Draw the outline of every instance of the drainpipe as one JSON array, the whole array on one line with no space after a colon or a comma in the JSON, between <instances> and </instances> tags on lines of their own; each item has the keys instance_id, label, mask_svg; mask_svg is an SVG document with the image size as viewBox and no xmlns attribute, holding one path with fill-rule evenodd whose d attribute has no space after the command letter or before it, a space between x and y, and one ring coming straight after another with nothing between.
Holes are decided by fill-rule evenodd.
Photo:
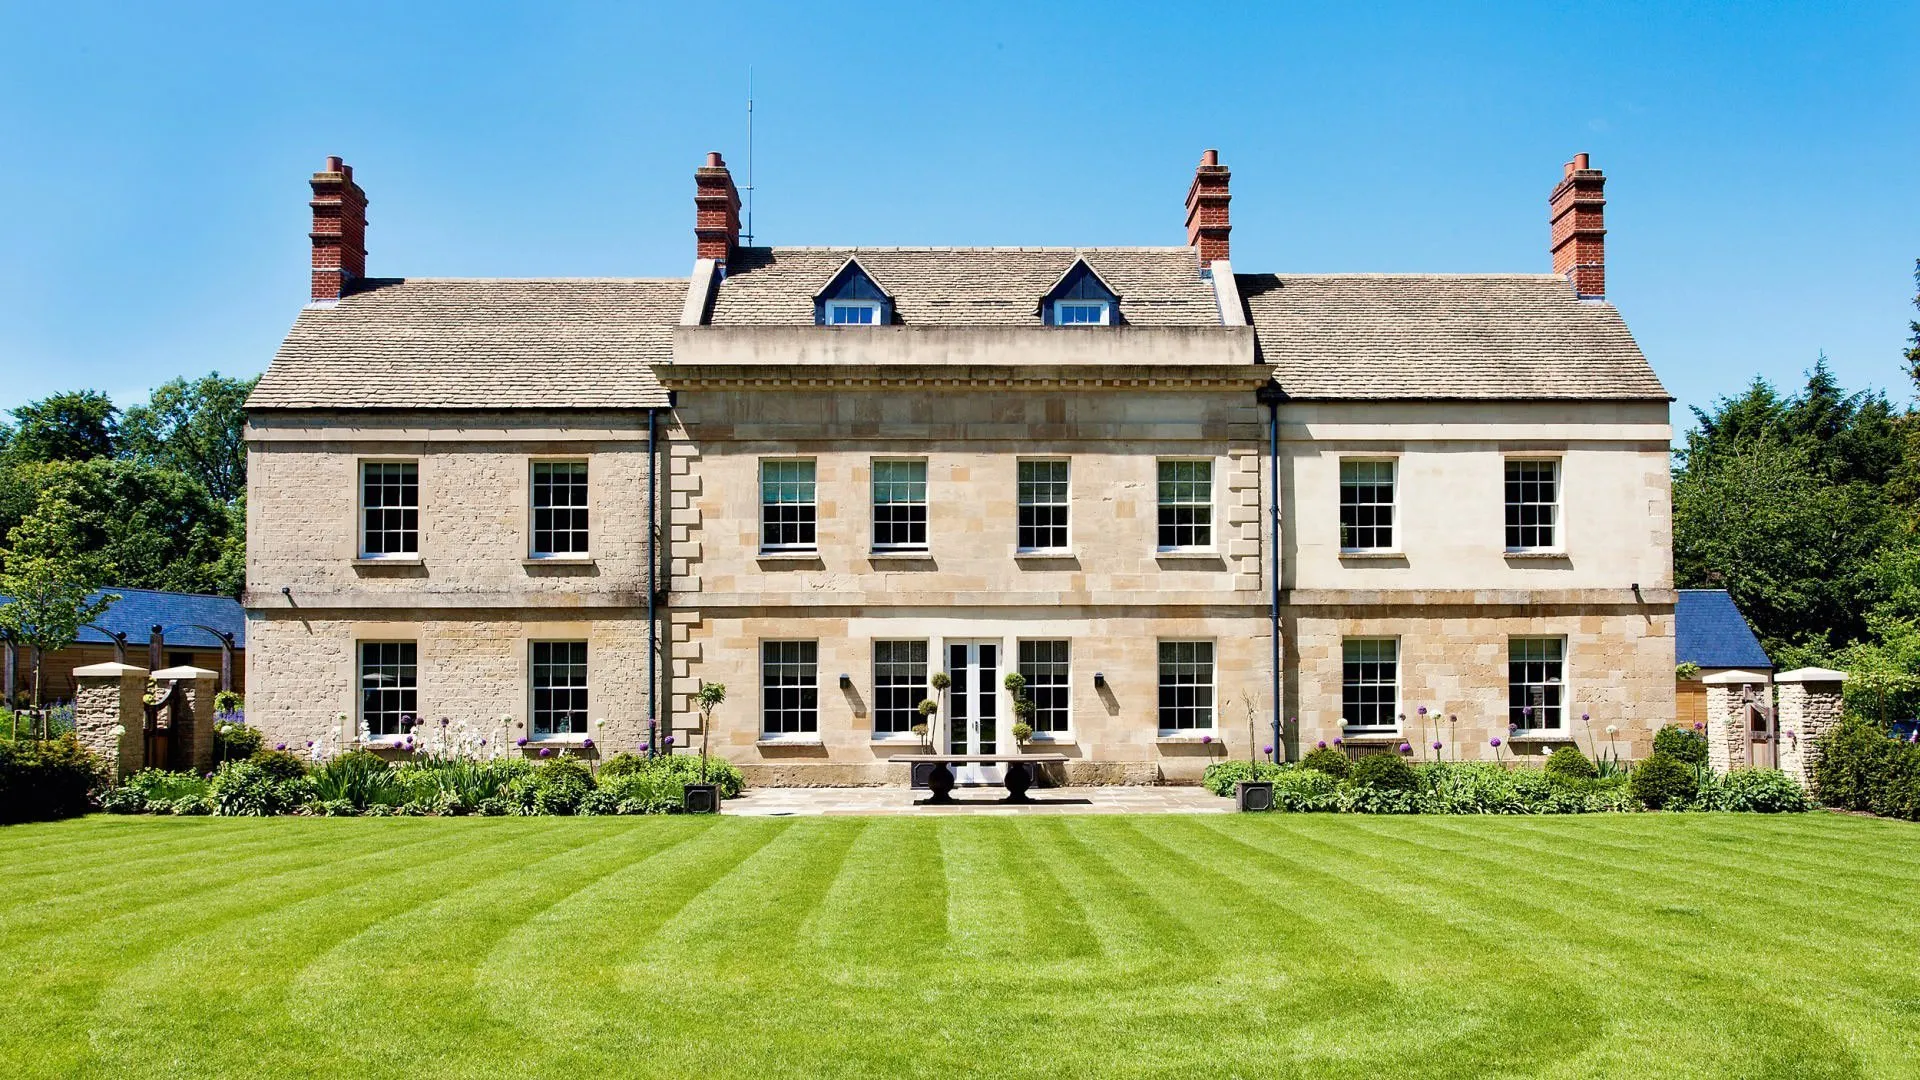
<instances>
[{"instance_id":1,"label":"drainpipe","mask_svg":"<svg viewBox=\"0 0 1920 1080\"><path fill-rule=\"evenodd\" d=\"M1256 400L1267 406L1269 414L1269 547L1272 722L1276 760L1284 751L1282 710L1281 623L1281 579L1278 408L1288 395L1275 383L1270 382L1258 388Z\"/></svg>"},{"instance_id":2,"label":"drainpipe","mask_svg":"<svg viewBox=\"0 0 1920 1080\"><path fill-rule=\"evenodd\" d=\"M648 530L647 550L648 674L647 710L648 756L657 755L660 751L658 732L657 689L657 652L658 634L657 611L658 524L657 515L657 409L648 408L648 492L647 496Z\"/></svg>"}]
</instances>

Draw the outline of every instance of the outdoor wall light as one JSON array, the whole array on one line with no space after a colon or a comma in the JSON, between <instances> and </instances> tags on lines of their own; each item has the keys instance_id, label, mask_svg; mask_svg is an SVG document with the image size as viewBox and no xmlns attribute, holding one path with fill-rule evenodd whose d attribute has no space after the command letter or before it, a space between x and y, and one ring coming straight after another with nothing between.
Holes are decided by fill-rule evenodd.
<instances>
[{"instance_id":1,"label":"outdoor wall light","mask_svg":"<svg viewBox=\"0 0 1920 1080\"><path fill-rule=\"evenodd\" d=\"M1103 688L1107 685L1105 678L1104 673L1096 671L1093 676L1094 684L1098 688Z\"/></svg>"},{"instance_id":2,"label":"outdoor wall light","mask_svg":"<svg viewBox=\"0 0 1920 1080\"><path fill-rule=\"evenodd\" d=\"M852 681L850 675L842 672L838 677L840 687L846 689L852 687Z\"/></svg>"}]
</instances>

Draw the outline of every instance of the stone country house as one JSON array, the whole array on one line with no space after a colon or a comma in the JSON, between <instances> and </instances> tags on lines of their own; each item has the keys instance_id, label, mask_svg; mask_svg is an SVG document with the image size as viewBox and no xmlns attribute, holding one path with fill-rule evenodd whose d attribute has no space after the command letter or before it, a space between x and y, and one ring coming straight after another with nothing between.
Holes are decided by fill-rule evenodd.
<instances>
[{"instance_id":1,"label":"stone country house","mask_svg":"<svg viewBox=\"0 0 1920 1080\"><path fill-rule=\"evenodd\" d=\"M942 750L1007 750L1015 711L1005 674L1025 676L1034 746L1065 754L1071 783L1193 781L1211 759L1265 752L1292 759L1322 741L1471 760L1598 739L1637 757L1676 712L1667 393L1605 293L1603 174L1578 155L1549 195L1551 272L1486 274L1239 273L1230 262L1229 169L1209 150L1190 181L1184 246L1051 248L773 247L743 245L734 179L717 153L694 172L696 254L687 277L619 279L428 279L366 275L366 194L338 157L312 177L312 295L249 401L248 716L275 740L391 744L413 717L478 725L504 744L614 752L649 743L695 749L692 695L703 681L726 684L710 745L760 784L905 783L889 756L921 746L922 701L935 702L926 737Z\"/></svg>"}]
</instances>

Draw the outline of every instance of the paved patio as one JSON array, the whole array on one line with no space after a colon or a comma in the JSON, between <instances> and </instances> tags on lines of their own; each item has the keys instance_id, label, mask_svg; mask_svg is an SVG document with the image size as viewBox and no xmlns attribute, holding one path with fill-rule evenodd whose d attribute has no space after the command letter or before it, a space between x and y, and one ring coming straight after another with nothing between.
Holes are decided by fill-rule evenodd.
<instances>
[{"instance_id":1,"label":"paved patio","mask_svg":"<svg viewBox=\"0 0 1920 1080\"><path fill-rule=\"evenodd\" d=\"M1068 814L1230 813L1234 806L1232 799L1216 797L1199 786L1107 786L1033 789L1031 804L1012 806L1001 801L1005 789L997 787L956 788L952 805L917 806L929 793L898 787L792 788L750 788L738 798L723 802L723 814L746 816L875 815L894 814L937 815L970 814L1007 815Z\"/></svg>"}]
</instances>

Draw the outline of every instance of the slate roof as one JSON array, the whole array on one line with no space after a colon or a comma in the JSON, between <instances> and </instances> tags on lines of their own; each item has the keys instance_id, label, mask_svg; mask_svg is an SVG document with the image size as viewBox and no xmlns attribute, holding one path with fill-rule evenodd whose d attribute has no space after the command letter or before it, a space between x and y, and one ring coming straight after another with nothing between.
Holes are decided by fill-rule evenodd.
<instances>
[{"instance_id":1,"label":"slate roof","mask_svg":"<svg viewBox=\"0 0 1920 1080\"><path fill-rule=\"evenodd\" d=\"M1274 367L1276 380L1294 399L1665 399L1669 396L1612 304L1576 298L1566 279L1552 274L1302 274L1240 274L1236 282L1255 329L1260 359Z\"/></svg>"},{"instance_id":2,"label":"slate roof","mask_svg":"<svg viewBox=\"0 0 1920 1080\"><path fill-rule=\"evenodd\" d=\"M127 635L129 648L146 646L153 625L163 626L165 643L171 647L196 648L220 648L219 638L191 624L200 624L233 634L237 648L245 648L246 623L244 610L237 600L226 597L115 587L89 594L96 599L104 592L118 594L121 598L95 621L95 625ZM77 642L84 644L113 644L110 636L90 627L81 629Z\"/></svg>"},{"instance_id":3,"label":"slate roof","mask_svg":"<svg viewBox=\"0 0 1920 1080\"><path fill-rule=\"evenodd\" d=\"M1715 589L1679 589L1675 618L1676 662L1698 664L1702 669L1739 668L1753 670L1771 670L1773 664L1727 591Z\"/></svg>"},{"instance_id":4,"label":"slate roof","mask_svg":"<svg viewBox=\"0 0 1920 1080\"><path fill-rule=\"evenodd\" d=\"M813 299L851 257L892 299L897 322L911 326L1041 326L1040 300L1081 257L1121 299L1119 309L1124 322L1138 326L1218 326L1220 319L1213 286L1201 276L1197 253L1189 247L1051 248L758 247L738 249L728 261L726 278L717 286L708 317L711 326L812 325L815 320Z\"/></svg>"},{"instance_id":5,"label":"slate roof","mask_svg":"<svg viewBox=\"0 0 1920 1080\"><path fill-rule=\"evenodd\" d=\"M401 279L366 279L333 305L303 309L247 403L249 408L633 408L666 406L668 398L647 365L670 358L673 327L678 323L687 290L686 279Z\"/></svg>"}]
</instances>

